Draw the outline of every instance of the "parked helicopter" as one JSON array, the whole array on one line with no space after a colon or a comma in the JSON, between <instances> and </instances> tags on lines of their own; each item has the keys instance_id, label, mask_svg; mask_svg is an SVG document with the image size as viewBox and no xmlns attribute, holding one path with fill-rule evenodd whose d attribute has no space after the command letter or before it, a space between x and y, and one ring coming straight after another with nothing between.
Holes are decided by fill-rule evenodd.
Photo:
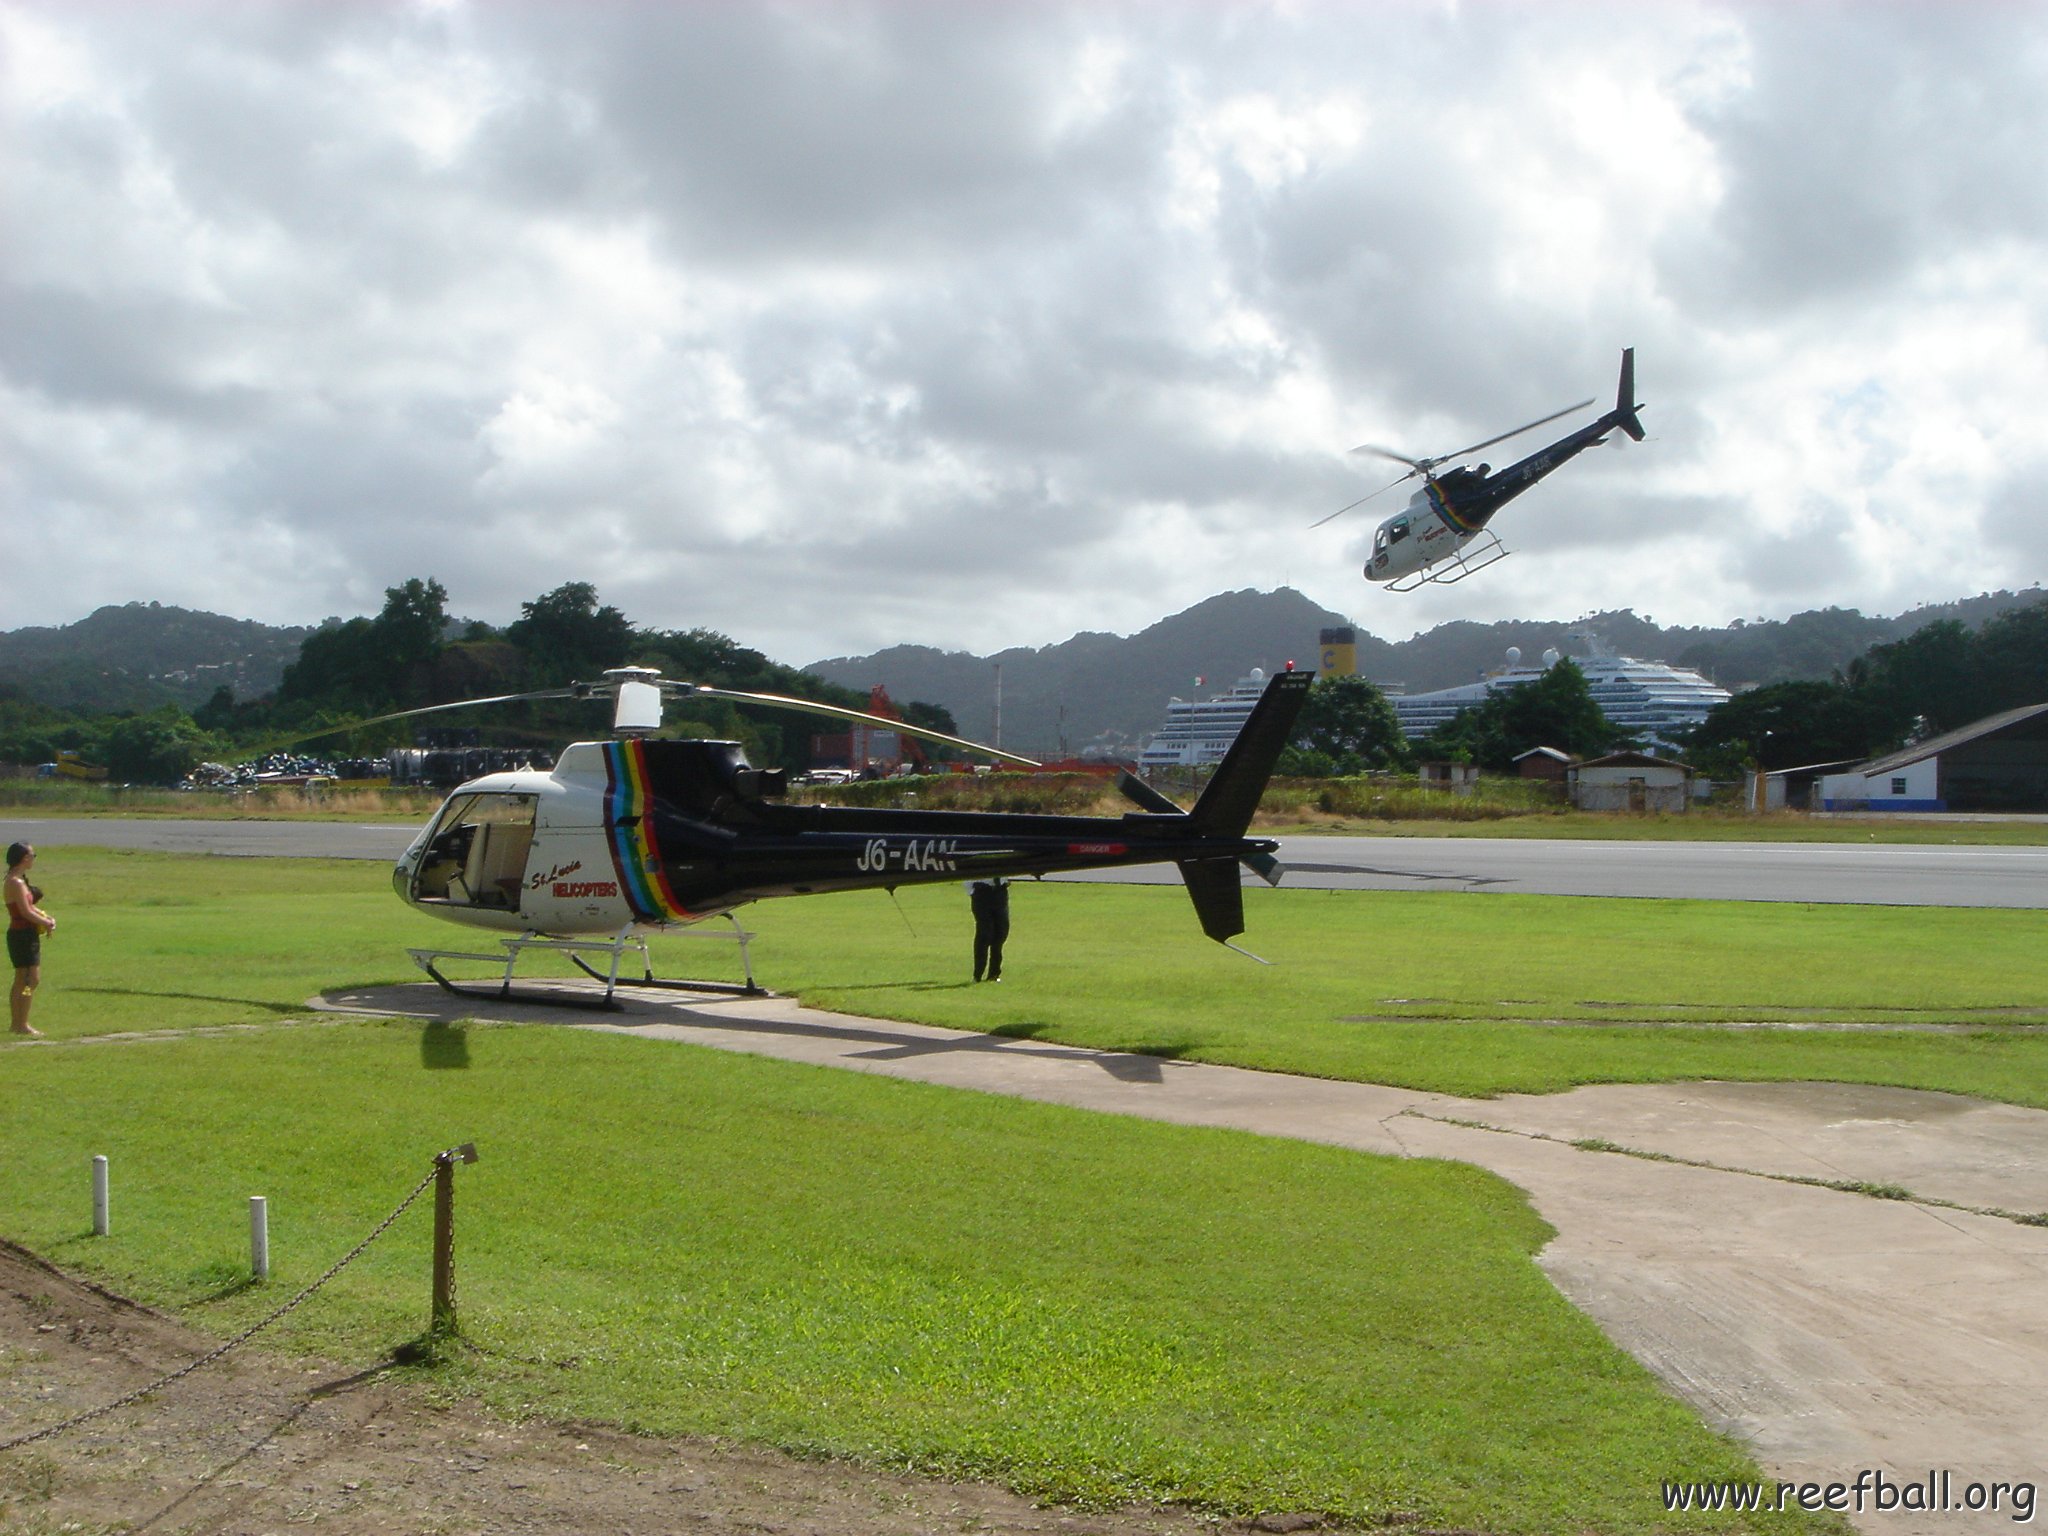
<instances>
[{"instance_id":1,"label":"parked helicopter","mask_svg":"<svg viewBox=\"0 0 2048 1536\"><path fill-rule=\"evenodd\" d=\"M774 897L1166 862L1178 864L1205 934L1226 945L1244 929L1239 865L1278 883L1277 843L1244 835L1276 759L1289 740L1314 673L1289 671L1275 676L1193 808L1186 811L1127 773L1119 785L1139 808L1118 818L786 804L784 770L751 767L738 742L656 738L665 693L729 699L863 721L1031 767L1031 760L941 733L814 701L671 681L647 668L607 671L604 682L469 703L505 703L534 698L612 698L616 740L571 744L551 769L491 773L458 786L396 863L392 881L401 900L436 917L505 934L503 955L415 949L414 960L442 986L461 991L438 967L447 958L503 963L497 995L509 995L514 966L526 949L556 950L605 983L609 1004L624 949L636 946L645 962L647 932L729 915L747 902ZM602 973L581 958L592 951L611 956ZM443 704L381 720L462 707Z\"/></svg>"},{"instance_id":2,"label":"parked helicopter","mask_svg":"<svg viewBox=\"0 0 2048 1536\"><path fill-rule=\"evenodd\" d=\"M1452 584L1510 553L1486 526L1501 507L1582 451L1603 442L1617 428L1638 442L1645 438L1633 397L1633 348L1623 350L1616 408L1557 442L1494 474L1488 464L1454 468L1439 476L1436 467L1463 458L1593 404L1587 400L1456 452L1432 458L1415 459L1389 449L1368 445L1351 450L1409 465L1409 473L1310 526L1319 527L1383 493L1420 476L1424 483L1404 510L1381 522L1363 575L1398 592L1412 591L1424 583Z\"/></svg>"}]
</instances>

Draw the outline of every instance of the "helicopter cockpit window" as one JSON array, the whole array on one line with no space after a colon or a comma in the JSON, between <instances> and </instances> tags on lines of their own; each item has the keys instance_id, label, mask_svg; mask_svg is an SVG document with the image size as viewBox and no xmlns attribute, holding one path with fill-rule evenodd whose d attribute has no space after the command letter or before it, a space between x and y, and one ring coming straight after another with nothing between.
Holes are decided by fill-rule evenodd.
<instances>
[{"instance_id":1,"label":"helicopter cockpit window","mask_svg":"<svg viewBox=\"0 0 2048 1536\"><path fill-rule=\"evenodd\" d=\"M1388 539L1390 543L1404 539L1410 535L1410 525L1406 515L1393 519L1388 526Z\"/></svg>"},{"instance_id":2,"label":"helicopter cockpit window","mask_svg":"<svg viewBox=\"0 0 2048 1536\"><path fill-rule=\"evenodd\" d=\"M516 909L534 831L537 798L531 795L481 793L453 796L438 818L417 878L416 899L470 906Z\"/></svg>"}]
</instances>

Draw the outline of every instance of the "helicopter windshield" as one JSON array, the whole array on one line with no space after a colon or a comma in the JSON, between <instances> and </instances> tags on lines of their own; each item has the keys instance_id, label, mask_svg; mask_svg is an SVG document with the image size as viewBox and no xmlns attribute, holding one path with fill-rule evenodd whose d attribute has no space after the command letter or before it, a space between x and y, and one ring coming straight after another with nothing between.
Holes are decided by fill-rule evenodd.
<instances>
[{"instance_id":1,"label":"helicopter windshield","mask_svg":"<svg viewBox=\"0 0 2048 1536\"><path fill-rule=\"evenodd\" d=\"M415 884L415 899L478 907L516 908L534 830L537 797L529 794L474 793L452 796L437 820Z\"/></svg>"}]
</instances>

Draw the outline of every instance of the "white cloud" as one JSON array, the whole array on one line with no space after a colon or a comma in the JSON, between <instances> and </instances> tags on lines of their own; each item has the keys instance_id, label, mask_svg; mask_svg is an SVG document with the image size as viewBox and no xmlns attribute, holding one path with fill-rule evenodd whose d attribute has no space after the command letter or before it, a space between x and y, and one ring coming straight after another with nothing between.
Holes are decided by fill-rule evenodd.
<instances>
[{"instance_id":1,"label":"white cloud","mask_svg":"<svg viewBox=\"0 0 2048 1536\"><path fill-rule=\"evenodd\" d=\"M157 597L281 622L365 608L407 575L438 575L461 611L502 619L564 579L586 579L642 623L716 627L791 661L909 641L987 650L1142 624L1219 590L1287 581L1391 637L1452 617L1557 616L1624 605L1684 623L1838 603L1878 609L2040 578L2040 549L2014 513L2048 478L2036 417L2048 378L2047 184L2048 26L2030 6L1811 5L945 6L902 0L795 6L591 7L550 0L291 7L0 0L0 218L0 494L40 575L9 621L66 622L100 603ZM1357 547L1392 496L1315 533L1306 524L1382 481L1344 450L1363 440L1434 454L1611 387L1616 354L1634 344L1652 442L1580 459L1500 517L1516 559L1456 587L1394 597L1359 580Z\"/></svg>"}]
</instances>

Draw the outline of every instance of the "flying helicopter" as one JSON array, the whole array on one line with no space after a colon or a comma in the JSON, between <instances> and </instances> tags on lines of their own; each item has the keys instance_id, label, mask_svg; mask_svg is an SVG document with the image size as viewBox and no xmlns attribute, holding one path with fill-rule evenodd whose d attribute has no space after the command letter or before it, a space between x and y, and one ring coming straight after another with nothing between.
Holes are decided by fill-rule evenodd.
<instances>
[{"instance_id":1,"label":"flying helicopter","mask_svg":"<svg viewBox=\"0 0 2048 1536\"><path fill-rule=\"evenodd\" d=\"M469 706L551 698L611 698L614 740L573 744L546 770L489 773L458 786L393 866L393 887L406 904L444 920L505 935L502 954L418 948L412 958L445 989L463 991L439 967L450 958L504 965L497 996L510 996L514 965L528 949L555 950L606 984L601 1004L610 1005L624 951L637 947L647 975L634 985L660 985L647 962L646 934L725 916L740 941L747 984L727 989L758 994L733 909L765 898L1166 862L1178 864L1204 933L1228 947L1244 927L1239 865L1278 884L1277 842L1244 835L1275 761L1289 740L1314 673L1288 670L1273 677L1230 751L1188 811L1126 772L1119 785L1138 808L1117 818L786 804L785 771L752 767L737 741L658 738L664 697L719 698L857 720L1034 768L1032 759L836 705L669 680L650 668L624 667L594 683L399 712L381 721ZM602 973L582 958L610 956Z\"/></svg>"},{"instance_id":2,"label":"flying helicopter","mask_svg":"<svg viewBox=\"0 0 2048 1536\"><path fill-rule=\"evenodd\" d=\"M1366 444L1352 450L1408 465L1408 474L1310 525L1317 528L1386 492L1419 477L1423 482L1405 509L1380 523L1363 575L1395 592L1411 591L1426 583L1451 584L1505 557L1509 552L1487 525L1501 507L1585 449L1600 444L1617 428L1637 442L1645 437L1634 398L1633 348L1623 350L1616 407L1591 423L1497 473L1483 462L1475 468L1459 466L1437 475L1438 466L1458 460L1594 404L1590 399L1452 453L1419 460L1386 448Z\"/></svg>"}]
</instances>

